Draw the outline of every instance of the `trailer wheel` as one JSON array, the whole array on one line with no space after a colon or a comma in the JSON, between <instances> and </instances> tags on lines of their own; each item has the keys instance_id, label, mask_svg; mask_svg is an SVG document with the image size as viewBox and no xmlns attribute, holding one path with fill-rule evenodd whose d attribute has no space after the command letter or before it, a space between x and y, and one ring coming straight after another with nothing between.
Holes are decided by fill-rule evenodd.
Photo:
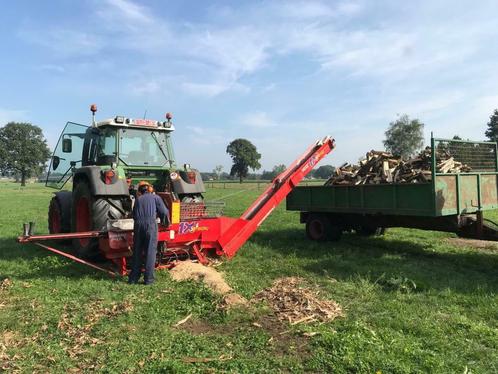
<instances>
[{"instance_id":1,"label":"trailer wheel","mask_svg":"<svg viewBox=\"0 0 498 374\"><path fill-rule=\"evenodd\" d=\"M306 233L308 238L312 240L319 241L325 241L330 240L335 241L339 240L342 234L341 228L337 226L332 224L329 219L325 215L315 214L310 214L306 222Z\"/></svg>"},{"instance_id":2,"label":"trailer wheel","mask_svg":"<svg viewBox=\"0 0 498 374\"><path fill-rule=\"evenodd\" d=\"M100 231L105 230L109 219L119 219L124 217L124 212L121 200L116 198L102 197L98 197L92 196L89 186L86 182L80 182L75 186L73 194L72 227L72 232L95 231ZM73 239L73 245L78 255L87 258L99 255L98 238L85 238L83 239Z\"/></svg>"}]
</instances>

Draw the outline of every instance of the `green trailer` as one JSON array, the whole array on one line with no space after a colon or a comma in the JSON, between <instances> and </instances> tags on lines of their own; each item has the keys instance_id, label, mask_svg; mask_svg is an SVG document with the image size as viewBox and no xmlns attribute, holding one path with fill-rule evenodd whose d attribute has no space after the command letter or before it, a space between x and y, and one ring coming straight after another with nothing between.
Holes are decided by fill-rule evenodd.
<instances>
[{"instance_id":1,"label":"green trailer","mask_svg":"<svg viewBox=\"0 0 498 374\"><path fill-rule=\"evenodd\" d=\"M497 144L493 142L479 142L431 138L431 179L425 183L394 183L347 185L299 186L288 195L286 202L287 210L300 211L300 222L306 224L306 232L309 238L315 240L338 240L343 232L353 230L364 235L382 234L387 227L405 227L454 232L462 236L498 240L496 226L483 218L483 211L498 208L498 171ZM443 173L438 171L436 165L436 154L444 150L456 160L470 166L471 172Z\"/></svg>"}]
</instances>

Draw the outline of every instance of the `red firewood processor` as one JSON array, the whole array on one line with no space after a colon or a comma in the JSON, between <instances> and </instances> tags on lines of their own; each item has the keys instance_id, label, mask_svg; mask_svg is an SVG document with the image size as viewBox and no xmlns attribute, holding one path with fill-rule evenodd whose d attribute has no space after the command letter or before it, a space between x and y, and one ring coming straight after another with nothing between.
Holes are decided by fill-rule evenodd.
<instances>
[{"instance_id":1,"label":"red firewood processor","mask_svg":"<svg viewBox=\"0 0 498 374\"><path fill-rule=\"evenodd\" d=\"M126 275L129 267L127 259L132 254L133 240L133 220L131 214L138 184L145 180L152 185L156 194L162 198L170 212L170 225L159 224L156 268L172 268L178 260L195 259L206 265L210 256L224 256L231 259L276 207L335 145L333 138L325 137L312 145L282 173L276 177L240 218L222 217L224 203L204 201L205 188L200 173L186 164L181 168L176 167L170 134L174 131L171 114L166 114L166 121L128 118L121 116L99 122L95 121L96 106L92 105L93 120L91 127L68 122L58 142L52 157L46 184L59 190L51 200L48 215L50 233L46 235L34 235L34 223L24 224L24 232L17 240L22 243L33 243L47 250L112 275ZM73 240L74 255L42 243L51 240ZM110 261L111 267L92 261L97 255ZM61 191L67 182L72 179L72 190Z\"/></svg>"}]
</instances>

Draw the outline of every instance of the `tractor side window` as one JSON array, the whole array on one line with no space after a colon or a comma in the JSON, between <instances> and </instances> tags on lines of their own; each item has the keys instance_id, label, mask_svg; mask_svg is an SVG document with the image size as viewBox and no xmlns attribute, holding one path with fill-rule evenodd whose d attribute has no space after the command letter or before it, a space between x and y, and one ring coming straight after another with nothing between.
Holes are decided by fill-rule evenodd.
<instances>
[{"instance_id":1,"label":"tractor side window","mask_svg":"<svg viewBox=\"0 0 498 374\"><path fill-rule=\"evenodd\" d=\"M108 165L117 162L116 155L117 154L116 147L116 129L103 129L100 133L97 143L96 150L96 161L97 165Z\"/></svg>"},{"instance_id":2,"label":"tractor side window","mask_svg":"<svg viewBox=\"0 0 498 374\"><path fill-rule=\"evenodd\" d=\"M72 176L72 166L76 167L81 166L83 147L87 126L82 125L70 122L68 122L65 127L60 137L53 153L47 175L46 186L61 189Z\"/></svg>"}]
</instances>

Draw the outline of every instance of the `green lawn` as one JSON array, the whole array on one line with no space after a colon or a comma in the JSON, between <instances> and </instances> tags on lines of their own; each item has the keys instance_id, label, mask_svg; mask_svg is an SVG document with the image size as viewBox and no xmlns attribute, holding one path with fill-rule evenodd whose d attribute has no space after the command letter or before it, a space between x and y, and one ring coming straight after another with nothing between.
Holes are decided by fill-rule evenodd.
<instances>
[{"instance_id":1,"label":"green lawn","mask_svg":"<svg viewBox=\"0 0 498 374\"><path fill-rule=\"evenodd\" d=\"M336 300L345 310L345 318L318 325L289 327L267 324L260 328L251 323L265 319L266 309L227 311L219 307L219 298L201 285L189 282L174 283L166 271L158 273L158 281L152 287L132 286L29 245L14 243L23 222L36 221L38 234L47 231L46 213L52 191L38 185L30 185L23 189L14 184L2 183L0 187L0 280L8 278L0 289L0 368L25 372L61 372L97 369L106 372L320 372L409 373L420 372L461 373L465 372L484 373L498 372L498 250L454 246L447 241L451 234L404 229L391 229L384 237L370 238L347 235L338 243L319 244L307 241L297 213L285 211L283 204L272 214L235 258L219 267L236 291L248 298L280 277L298 275L320 288L322 297ZM218 199L228 194L226 214L236 216L257 196L258 191L250 190L234 195L234 190L213 189L206 194L208 199ZM172 326L191 312L193 316L185 328ZM305 331L319 333L309 338L302 336Z\"/></svg>"}]
</instances>

